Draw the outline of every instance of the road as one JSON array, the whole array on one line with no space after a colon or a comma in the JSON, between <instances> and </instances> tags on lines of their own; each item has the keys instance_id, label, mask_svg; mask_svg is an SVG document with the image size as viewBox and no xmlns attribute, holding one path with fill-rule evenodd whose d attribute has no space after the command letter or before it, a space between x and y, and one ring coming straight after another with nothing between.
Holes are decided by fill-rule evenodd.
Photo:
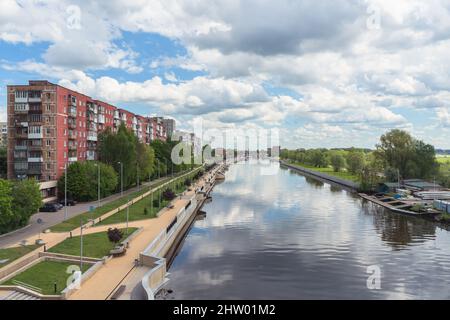
<instances>
[{"instance_id":1,"label":"road","mask_svg":"<svg viewBox=\"0 0 450 320\"><path fill-rule=\"evenodd\" d=\"M0 248L4 248L18 245L22 240L37 235L44 230L51 228L51 227L64 221L64 208L57 212L41 212L33 215L30 220L30 225L25 228L0 237ZM67 214L68 219L88 211L91 206L97 206L97 200L89 203L80 203L72 207L68 207ZM121 193L118 193L101 200L102 204L108 203L121 197ZM135 187L123 192L126 195L137 191L137 187ZM167 178L161 178L151 182L151 186L157 183ZM145 187L149 186L149 182L141 184ZM38 222L39 218L41 221L40 225Z\"/></svg>"}]
</instances>

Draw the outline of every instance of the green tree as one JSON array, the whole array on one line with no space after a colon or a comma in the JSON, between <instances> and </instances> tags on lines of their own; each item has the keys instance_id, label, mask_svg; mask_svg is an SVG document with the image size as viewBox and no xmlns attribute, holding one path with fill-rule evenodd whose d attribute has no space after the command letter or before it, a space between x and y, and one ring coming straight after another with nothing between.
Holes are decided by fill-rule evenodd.
<instances>
[{"instance_id":1,"label":"green tree","mask_svg":"<svg viewBox=\"0 0 450 320\"><path fill-rule=\"evenodd\" d=\"M38 182L34 179L25 179L27 180L22 180L15 183L12 188L12 195L13 199L12 204L12 209L14 213L15 224L15 228L24 226L28 223L30 218L33 214L37 212L42 205L42 197L39 186Z\"/></svg>"},{"instance_id":2,"label":"green tree","mask_svg":"<svg viewBox=\"0 0 450 320\"><path fill-rule=\"evenodd\" d=\"M353 149L347 154L346 159L346 161L349 172L353 174L357 174L361 172L361 171L364 167L365 163L365 156L363 152L358 151L354 149Z\"/></svg>"},{"instance_id":3,"label":"green tree","mask_svg":"<svg viewBox=\"0 0 450 320\"><path fill-rule=\"evenodd\" d=\"M117 133L113 133L109 128L99 135L98 151L99 155L99 160L114 167L117 173L120 173L120 166L119 162L123 164L123 184L125 188L135 184L137 171L136 164L137 166L137 150L136 152L137 139L131 130L127 129L124 124L121 124Z\"/></svg>"},{"instance_id":4,"label":"green tree","mask_svg":"<svg viewBox=\"0 0 450 320\"><path fill-rule=\"evenodd\" d=\"M137 151L137 157L140 179L142 181L148 179L149 176L153 175L155 167L154 166L155 158L155 154L153 149L147 145L143 143L138 142L136 147Z\"/></svg>"},{"instance_id":5,"label":"green tree","mask_svg":"<svg viewBox=\"0 0 450 320\"><path fill-rule=\"evenodd\" d=\"M0 178L6 178L7 172L7 151L6 147L0 147Z\"/></svg>"},{"instance_id":6,"label":"green tree","mask_svg":"<svg viewBox=\"0 0 450 320\"><path fill-rule=\"evenodd\" d=\"M414 138L408 133L401 130L395 129L381 136L380 142L377 146L375 154L380 160L384 162L385 167L390 167L396 169L398 169L402 178L428 178L437 173L439 167L435 158L436 156L434 147Z\"/></svg>"},{"instance_id":7,"label":"green tree","mask_svg":"<svg viewBox=\"0 0 450 320\"><path fill-rule=\"evenodd\" d=\"M336 153L332 155L330 159L330 162L333 168L334 172L338 172L342 170L341 169L345 168L346 164L344 156L338 153Z\"/></svg>"},{"instance_id":8,"label":"green tree","mask_svg":"<svg viewBox=\"0 0 450 320\"><path fill-rule=\"evenodd\" d=\"M91 201L98 198L98 166L100 166L100 190L102 198L111 195L117 187L118 181L118 176L112 166L101 163L92 161L88 161L84 162L75 162L68 167L67 174L67 188L68 196L78 201ZM58 182L58 188L61 199L64 195L65 174L63 174Z\"/></svg>"},{"instance_id":9,"label":"green tree","mask_svg":"<svg viewBox=\"0 0 450 320\"><path fill-rule=\"evenodd\" d=\"M6 180L0 179L0 234L2 234L10 231L13 229L12 225L14 220L14 216L12 208L12 203L13 199L12 194L12 187L10 182Z\"/></svg>"}]
</instances>

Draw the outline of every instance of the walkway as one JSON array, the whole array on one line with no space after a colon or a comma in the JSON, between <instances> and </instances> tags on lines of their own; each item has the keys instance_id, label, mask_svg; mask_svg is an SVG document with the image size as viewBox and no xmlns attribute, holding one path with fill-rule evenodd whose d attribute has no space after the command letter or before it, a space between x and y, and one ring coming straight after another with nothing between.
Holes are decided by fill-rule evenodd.
<instances>
[{"instance_id":1,"label":"walkway","mask_svg":"<svg viewBox=\"0 0 450 320\"><path fill-rule=\"evenodd\" d=\"M35 237L38 238L40 232L60 223L64 221L64 208L58 212L44 213L37 213L32 216L30 221L31 225L24 229L0 237L0 248L4 248L18 246L22 240ZM72 207L68 207L68 219L88 211L91 206L97 206L98 202L96 201L86 203L81 203ZM114 201L121 197L121 193L118 193L101 200L101 204L105 204ZM152 181L151 183L147 182L142 184L140 188L150 186L169 178L167 177L166 177ZM137 186L128 190L124 191L124 196L138 191ZM36 223L40 218L43 222L40 224Z\"/></svg>"},{"instance_id":2,"label":"walkway","mask_svg":"<svg viewBox=\"0 0 450 320\"><path fill-rule=\"evenodd\" d=\"M178 199L173 202L174 208L167 210L161 215L158 218L130 223L131 227L142 227L143 231L132 241L126 255L122 257L115 258L111 260L82 285L81 289L74 293L69 299L72 300L103 300L107 299L134 268L134 261L138 258L140 253L160 234L161 230L164 230L173 220L179 211L186 206L189 200L195 193L194 188L203 186L205 182L202 178L195 186L192 191L186 193L184 197ZM114 225L123 228L124 224ZM92 229L100 230L101 229L93 228Z\"/></svg>"}]
</instances>

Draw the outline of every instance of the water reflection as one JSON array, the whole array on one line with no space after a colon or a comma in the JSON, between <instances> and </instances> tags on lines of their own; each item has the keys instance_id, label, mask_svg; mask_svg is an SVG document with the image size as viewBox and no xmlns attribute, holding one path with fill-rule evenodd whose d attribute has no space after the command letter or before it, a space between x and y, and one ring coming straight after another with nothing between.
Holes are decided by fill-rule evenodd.
<instances>
[{"instance_id":1,"label":"water reflection","mask_svg":"<svg viewBox=\"0 0 450 320\"><path fill-rule=\"evenodd\" d=\"M202 209L208 213L205 219L196 221L170 270L170 281L166 287L174 290L168 298L187 299L344 299L358 298L369 299L449 298L450 237L448 232L438 229L431 223L386 212L378 207L365 203L347 191L302 176L289 170L280 170L276 176L261 176L258 165L242 164L231 167L225 182L214 189L212 201ZM367 266L378 265L382 268L382 291L371 291L366 288Z\"/></svg>"}]
</instances>

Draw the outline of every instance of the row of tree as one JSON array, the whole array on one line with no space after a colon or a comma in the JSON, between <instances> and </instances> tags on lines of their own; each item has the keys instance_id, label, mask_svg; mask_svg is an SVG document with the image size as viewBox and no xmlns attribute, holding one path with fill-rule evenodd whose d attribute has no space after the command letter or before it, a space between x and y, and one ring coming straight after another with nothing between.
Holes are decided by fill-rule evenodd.
<instances>
[{"instance_id":1,"label":"row of tree","mask_svg":"<svg viewBox=\"0 0 450 320\"><path fill-rule=\"evenodd\" d=\"M32 214L36 213L42 205L42 198L38 183L33 179L12 182L4 179L0 179L0 234L6 233L27 225L28 222Z\"/></svg>"},{"instance_id":2,"label":"row of tree","mask_svg":"<svg viewBox=\"0 0 450 320\"><path fill-rule=\"evenodd\" d=\"M317 167L333 167L334 171L338 171L345 170L355 175L359 175L363 189L372 189L377 183L382 181L393 182L399 179L408 179L412 178L427 179L436 178L440 181L446 184L448 180L448 174L441 170L436 159L436 153L433 146L413 137L406 131L396 129L388 132L380 137L380 141L376 146L376 150L370 151L359 149L335 149L331 150L323 149L315 149L281 150L281 158L291 160L306 165Z\"/></svg>"},{"instance_id":3,"label":"row of tree","mask_svg":"<svg viewBox=\"0 0 450 320\"><path fill-rule=\"evenodd\" d=\"M67 172L67 192L69 197L75 200L85 202L97 199L98 195L98 170L100 170L100 190L102 198L108 196L121 189L121 179L123 175L123 188L127 189L145 180L154 179L189 169L190 164L183 164L177 165L173 164L171 157L172 150L179 141L163 141L155 140L148 145L140 141L132 131L122 124L116 133L109 128L99 134L98 145L98 153L99 161L76 162L69 166ZM58 181L59 198L64 197L66 179L65 174Z\"/></svg>"}]
</instances>

